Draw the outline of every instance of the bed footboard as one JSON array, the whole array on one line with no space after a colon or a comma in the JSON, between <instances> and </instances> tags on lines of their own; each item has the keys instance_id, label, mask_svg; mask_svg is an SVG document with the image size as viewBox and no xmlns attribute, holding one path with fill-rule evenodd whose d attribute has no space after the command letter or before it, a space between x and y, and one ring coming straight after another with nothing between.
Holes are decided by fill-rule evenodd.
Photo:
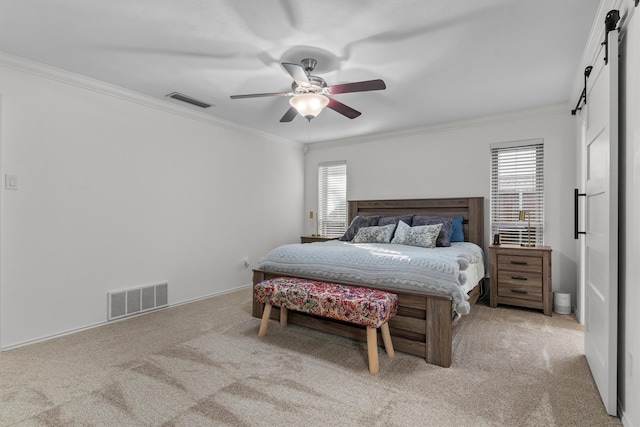
<instances>
[{"instance_id":1,"label":"bed footboard","mask_svg":"<svg viewBox=\"0 0 640 427\"><path fill-rule=\"evenodd\" d=\"M426 293L385 288L376 286L375 288L398 294L398 313L389 323L390 330L395 350L423 357L427 363L449 368L452 363L452 351L453 339L464 316L453 321L452 302L451 297L432 293ZM346 323L324 318L318 318L303 313L289 312L288 322L353 339L366 342L366 329ZM286 275L271 273L254 269L253 280L254 285L264 280ZM264 306L253 297L253 306L252 315L258 318L262 317ZM270 314L272 319L279 320L279 310L274 306ZM476 303L478 292L478 286L470 296L470 303ZM343 283L349 285L371 287L364 284L352 283ZM314 277L304 277L308 279L322 280Z\"/></svg>"}]
</instances>

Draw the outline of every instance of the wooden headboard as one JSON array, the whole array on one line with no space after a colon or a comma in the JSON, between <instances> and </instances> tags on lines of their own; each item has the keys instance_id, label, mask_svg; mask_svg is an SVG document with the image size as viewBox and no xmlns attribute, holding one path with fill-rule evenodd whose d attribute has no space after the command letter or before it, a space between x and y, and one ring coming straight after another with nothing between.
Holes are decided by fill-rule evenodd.
<instances>
[{"instance_id":1,"label":"wooden headboard","mask_svg":"<svg viewBox=\"0 0 640 427\"><path fill-rule=\"evenodd\" d=\"M361 200L348 202L348 215L349 223L356 216L368 216L372 215L393 216L412 214L441 216L446 217L456 217L462 215L464 219L463 226L465 241L470 241L484 248L484 197L469 197L467 198L414 199L382 200Z\"/></svg>"}]
</instances>

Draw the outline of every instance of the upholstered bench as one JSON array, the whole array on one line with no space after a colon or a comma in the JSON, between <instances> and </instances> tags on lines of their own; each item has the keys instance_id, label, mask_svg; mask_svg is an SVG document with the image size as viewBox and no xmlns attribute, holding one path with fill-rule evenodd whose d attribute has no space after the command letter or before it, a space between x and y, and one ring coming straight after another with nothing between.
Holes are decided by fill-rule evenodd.
<instances>
[{"instance_id":1,"label":"upholstered bench","mask_svg":"<svg viewBox=\"0 0 640 427\"><path fill-rule=\"evenodd\" d=\"M286 326L287 320L287 310L292 310L352 323L366 327L369 369L372 374L377 374L379 370L377 338L377 327L381 329L382 338L388 356L393 358L394 352L389 330L388 321L397 313L397 295L379 290L297 278L281 277L275 279L265 280L255 285L255 294L258 301L265 304L264 310L259 331L259 336L265 336L272 306L280 307L280 326Z\"/></svg>"}]
</instances>

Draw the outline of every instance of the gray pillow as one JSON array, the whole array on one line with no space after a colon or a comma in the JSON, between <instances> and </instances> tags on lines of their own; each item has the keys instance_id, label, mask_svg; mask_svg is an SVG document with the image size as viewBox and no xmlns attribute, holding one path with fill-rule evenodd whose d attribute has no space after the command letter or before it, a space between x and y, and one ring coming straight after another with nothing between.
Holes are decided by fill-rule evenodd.
<instances>
[{"instance_id":1,"label":"gray pillow","mask_svg":"<svg viewBox=\"0 0 640 427\"><path fill-rule=\"evenodd\" d=\"M415 215L412 220L411 227L438 224L442 224L442 226L436 242L436 247L447 247L451 246L450 240L451 230L453 220L452 218L432 216L427 216Z\"/></svg>"},{"instance_id":2,"label":"gray pillow","mask_svg":"<svg viewBox=\"0 0 640 427\"><path fill-rule=\"evenodd\" d=\"M382 226L390 224L398 224L400 220L401 221L405 222L406 224L411 225L412 221L412 216L414 215L401 215L403 216L384 217L384 216L379 218L377 225Z\"/></svg>"},{"instance_id":3,"label":"gray pillow","mask_svg":"<svg viewBox=\"0 0 640 427\"><path fill-rule=\"evenodd\" d=\"M362 227L358 229L358 231L354 237L351 242L354 243L390 243L396 227L396 223L383 226L378 226Z\"/></svg>"},{"instance_id":4,"label":"gray pillow","mask_svg":"<svg viewBox=\"0 0 640 427\"><path fill-rule=\"evenodd\" d=\"M341 241L351 241L356 234L359 228L364 227L373 226L377 226L380 216L365 216L367 217L360 216L356 216L352 221L348 228L343 236L338 239Z\"/></svg>"}]
</instances>

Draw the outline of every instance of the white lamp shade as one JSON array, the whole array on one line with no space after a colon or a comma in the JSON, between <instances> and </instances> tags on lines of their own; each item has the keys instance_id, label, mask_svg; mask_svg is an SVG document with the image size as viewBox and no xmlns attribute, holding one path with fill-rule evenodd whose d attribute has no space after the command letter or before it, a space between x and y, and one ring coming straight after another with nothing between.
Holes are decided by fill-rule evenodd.
<instances>
[{"instance_id":1,"label":"white lamp shade","mask_svg":"<svg viewBox=\"0 0 640 427\"><path fill-rule=\"evenodd\" d=\"M297 94L289 100L290 105L296 109L300 115L310 120L318 115L329 102L329 99L325 96L313 93Z\"/></svg>"}]
</instances>

